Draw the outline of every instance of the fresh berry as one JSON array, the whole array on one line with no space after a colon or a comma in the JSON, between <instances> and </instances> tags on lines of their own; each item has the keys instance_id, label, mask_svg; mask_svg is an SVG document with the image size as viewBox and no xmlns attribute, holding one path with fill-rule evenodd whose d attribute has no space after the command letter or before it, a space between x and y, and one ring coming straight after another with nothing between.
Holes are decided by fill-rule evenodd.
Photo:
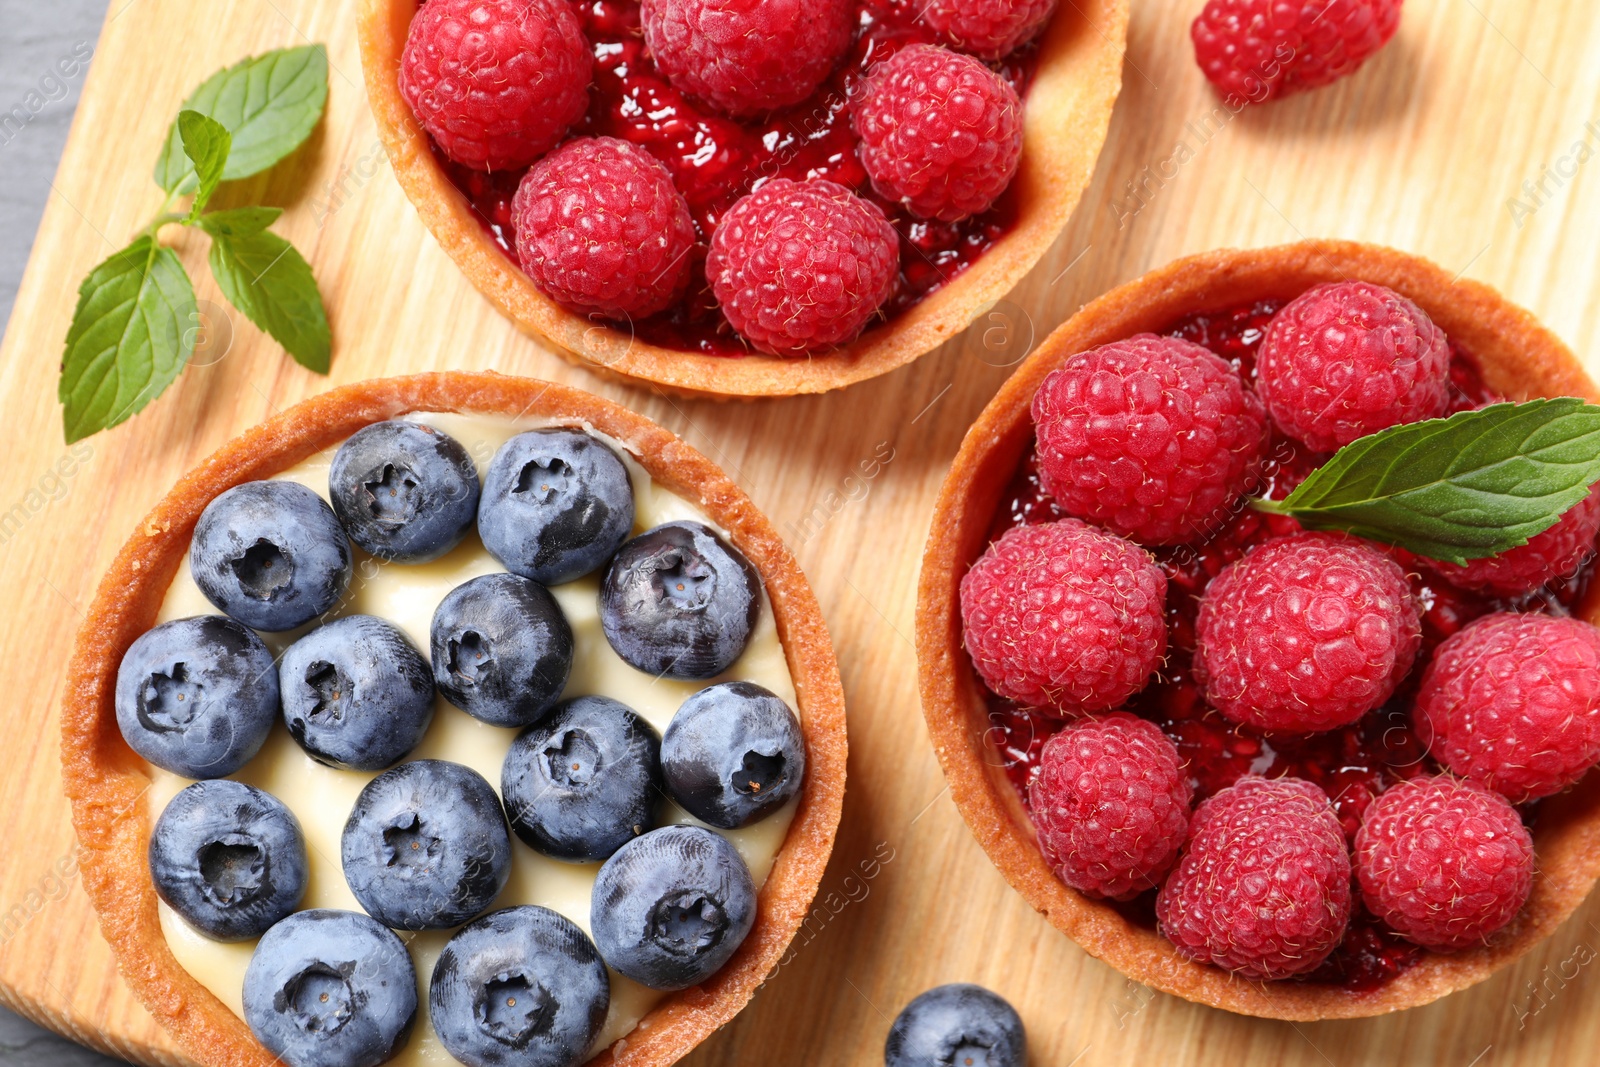
<instances>
[{"instance_id":1,"label":"fresh berry","mask_svg":"<svg viewBox=\"0 0 1600 1067\"><path fill-rule=\"evenodd\" d=\"M894 291L898 276L899 242L895 231L880 209L835 182L820 179L801 182L776 177L737 202L716 225L705 268L711 289L733 329L759 350L778 355L801 355L852 341Z\"/></svg>"},{"instance_id":2,"label":"fresh berry","mask_svg":"<svg viewBox=\"0 0 1600 1067\"><path fill-rule=\"evenodd\" d=\"M1325 792L1301 779L1246 777L1202 802L1194 814L1183 856L1157 896L1158 927L1183 956L1255 979L1279 979L1312 971L1341 943L1351 911L1351 865L1343 831Z\"/></svg>"},{"instance_id":3,"label":"fresh berry","mask_svg":"<svg viewBox=\"0 0 1600 1067\"><path fill-rule=\"evenodd\" d=\"M456 1060L470 1067L573 1067L582 1061L605 1021L610 1001L609 977L594 944L575 923L546 907L525 905L492 912L455 933L441 951L429 985L429 1019L442 1044Z\"/></svg>"},{"instance_id":4,"label":"fresh berry","mask_svg":"<svg viewBox=\"0 0 1600 1067\"><path fill-rule=\"evenodd\" d=\"M666 730L661 750L662 768L668 793L693 816L717 828L736 829L763 819L792 799L802 787L806 763L804 741L796 715L779 696L751 682L729 682L705 688L684 700Z\"/></svg>"},{"instance_id":5,"label":"fresh berry","mask_svg":"<svg viewBox=\"0 0 1600 1067\"><path fill-rule=\"evenodd\" d=\"M885 1046L885 1067L1024 1067L1026 1060L1026 1035L1022 1020L1010 1003L988 989L972 984L949 984L930 989L912 1000L893 1022Z\"/></svg>"},{"instance_id":6,"label":"fresh berry","mask_svg":"<svg viewBox=\"0 0 1600 1067\"><path fill-rule=\"evenodd\" d=\"M1047 376L1032 400L1042 486L1066 513L1101 525L1143 544L1162 545L1197 540L1220 528L1260 467L1267 423L1260 403L1226 362L1195 343L1143 333L1081 353Z\"/></svg>"},{"instance_id":7,"label":"fresh berry","mask_svg":"<svg viewBox=\"0 0 1600 1067\"><path fill-rule=\"evenodd\" d=\"M558 700L570 674L575 645L572 629L556 600L543 585L513 574L495 573L474 578L453 589L438 605L432 620L430 640L432 669L438 693L473 717L495 726L522 727L537 720Z\"/></svg>"},{"instance_id":8,"label":"fresh berry","mask_svg":"<svg viewBox=\"0 0 1600 1067\"><path fill-rule=\"evenodd\" d=\"M471 457L455 439L427 425L399 419L371 424L357 431L340 446L329 469L329 493L332 506L350 539L363 550L382 559L405 563L432 561L455 547L469 531L476 516L480 492L478 474Z\"/></svg>"},{"instance_id":9,"label":"fresh berry","mask_svg":"<svg viewBox=\"0 0 1600 1067\"><path fill-rule=\"evenodd\" d=\"M1416 726L1432 757L1452 771L1519 803L1556 793L1577 782L1600 758L1600 630L1578 619L1531 614L1496 613L1472 623L1440 645L1420 682L1415 705Z\"/></svg>"},{"instance_id":10,"label":"fresh berry","mask_svg":"<svg viewBox=\"0 0 1600 1067\"><path fill-rule=\"evenodd\" d=\"M1436 950L1451 951L1482 943L1514 918L1530 895L1535 859L1532 838L1513 806L1498 794L1471 783L1442 775L1417 778L1394 786L1377 797L1367 811L1355 843L1355 863L1363 898L1371 912L1409 940Z\"/></svg>"},{"instance_id":11,"label":"fresh berry","mask_svg":"<svg viewBox=\"0 0 1600 1067\"><path fill-rule=\"evenodd\" d=\"M917 7L919 20L937 33L950 47L990 60L1000 60L1021 45L1033 40L1049 22L1057 7L1058 0L919 0Z\"/></svg>"},{"instance_id":12,"label":"fresh berry","mask_svg":"<svg viewBox=\"0 0 1600 1067\"><path fill-rule=\"evenodd\" d=\"M554 147L587 111L593 56L571 5L561 0L427 0L412 19L398 74L401 93L419 122L448 158L478 171L514 170L529 166Z\"/></svg>"},{"instance_id":13,"label":"fresh berry","mask_svg":"<svg viewBox=\"0 0 1600 1067\"><path fill-rule=\"evenodd\" d=\"M1013 87L981 61L935 46L913 44L876 66L860 88L852 106L852 123L860 141L858 154L878 194L889 201L902 203L914 216L952 222L986 211L1008 187L1020 162L1023 136L1022 103Z\"/></svg>"},{"instance_id":14,"label":"fresh berry","mask_svg":"<svg viewBox=\"0 0 1600 1067\"><path fill-rule=\"evenodd\" d=\"M1120 711L1105 717L1074 722L1045 742L1040 771L1029 791L1029 806L1045 859L1063 883L1097 898L1127 899L1158 886L1186 840L1193 787L1177 750L1154 723Z\"/></svg>"},{"instance_id":15,"label":"fresh berry","mask_svg":"<svg viewBox=\"0 0 1600 1067\"><path fill-rule=\"evenodd\" d=\"M1208 702L1230 720L1264 730L1291 733L1323 731L1346 725L1385 702L1412 666L1422 639L1418 606L1402 567L1376 547L1340 533L1303 533L1262 543L1226 569L1205 588L1195 626L1194 671Z\"/></svg>"},{"instance_id":16,"label":"fresh berry","mask_svg":"<svg viewBox=\"0 0 1600 1067\"><path fill-rule=\"evenodd\" d=\"M116 679L115 704L118 727L129 746L148 762L189 779L224 778L241 767L261 748L279 714L278 674L270 651L256 634L236 621L220 616L200 616L164 622L137 638L123 656Z\"/></svg>"},{"instance_id":17,"label":"fresh berry","mask_svg":"<svg viewBox=\"0 0 1600 1067\"><path fill-rule=\"evenodd\" d=\"M1596 555L1596 538L1600 531L1600 487L1592 487L1589 495L1567 510L1554 525L1529 539L1527 543L1494 556L1461 564L1427 561L1428 567L1456 586L1504 597L1519 597L1532 592L1547 584L1573 575Z\"/></svg>"},{"instance_id":18,"label":"fresh berry","mask_svg":"<svg viewBox=\"0 0 1600 1067\"><path fill-rule=\"evenodd\" d=\"M1363 436L1395 425L1437 417L1445 413L1449 392L1449 348L1444 334L1417 304L1387 288L1358 280L1318 285L1286 304L1270 322L1256 357L1257 390L1277 427L1315 451L1330 452Z\"/></svg>"},{"instance_id":19,"label":"fresh berry","mask_svg":"<svg viewBox=\"0 0 1600 1067\"><path fill-rule=\"evenodd\" d=\"M1210 0L1190 28L1198 65L1225 100L1235 104L1260 103L1304 90L1316 88L1353 73L1394 35L1399 23L1402 0Z\"/></svg>"},{"instance_id":20,"label":"fresh berry","mask_svg":"<svg viewBox=\"0 0 1600 1067\"><path fill-rule=\"evenodd\" d=\"M1165 601L1167 581L1148 553L1133 544L1074 519L1015 528L993 543L961 581L960 595L965 645L981 677L993 692L1026 705L1068 715L1112 709L1140 690L1162 661L1166 650Z\"/></svg>"},{"instance_id":21,"label":"fresh berry","mask_svg":"<svg viewBox=\"0 0 1600 1067\"><path fill-rule=\"evenodd\" d=\"M309 870L306 848L300 825L287 807L265 791L230 779L195 782L177 794L165 807L151 832L148 859L152 882L159 896L192 926L216 941L240 941L258 937L298 907L306 888Z\"/></svg>"}]
</instances>

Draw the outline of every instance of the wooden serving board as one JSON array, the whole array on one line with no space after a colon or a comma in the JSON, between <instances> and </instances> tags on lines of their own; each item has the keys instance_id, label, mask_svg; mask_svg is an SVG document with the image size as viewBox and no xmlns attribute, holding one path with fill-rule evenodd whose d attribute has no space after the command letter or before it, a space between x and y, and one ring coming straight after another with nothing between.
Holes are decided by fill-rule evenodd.
<instances>
[{"instance_id":1,"label":"wooden serving board","mask_svg":"<svg viewBox=\"0 0 1600 1067\"><path fill-rule=\"evenodd\" d=\"M179 1062L172 1045L125 989L75 876L75 847L58 775L57 706L71 641L99 576L135 523L181 473L240 429L329 385L415 370L489 368L568 381L619 399L671 427L724 466L784 530L818 592L837 644L851 713L851 778L839 843L816 910L790 959L738 1019L689 1058L693 1064L877 1064L890 1019L914 994L941 981L981 981L1013 1000L1028 1024L1035 1064L1432 1062L1468 1066L1587 1061L1600 1038L1600 899L1589 903L1539 951L1490 982L1431 1006L1388 1019L1293 1026L1236 1017L1147 991L1085 954L1026 906L987 862L949 800L918 709L911 638L915 578L931 502L964 429L1028 347L1093 295L1179 255L1223 245L1275 244L1314 235L1390 243L1502 288L1600 369L1600 162L1600 9L1590 0L1410 0L1399 37L1355 80L1237 117L1220 108L1193 65L1186 28L1200 0L1136 0L1122 95L1105 154L1076 219L1029 281L973 329L913 366L833 396L750 404L676 401L594 378L542 350L495 314L433 243L390 175L363 99L352 6L335 0L114 0L0 355L0 605L1 736L0 999L54 1029L140 1062ZM305 373L241 318L224 314L198 239L176 238L213 320L195 367L133 422L66 449L54 381L79 278L155 213L161 197L148 175L165 128L185 94L210 72L255 51L311 41L327 41L333 66L328 117L305 148L284 166L219 197L287 207L280 229L309 256L327 299L336 342L331 380Z\"/></svg>"}]
</instances>

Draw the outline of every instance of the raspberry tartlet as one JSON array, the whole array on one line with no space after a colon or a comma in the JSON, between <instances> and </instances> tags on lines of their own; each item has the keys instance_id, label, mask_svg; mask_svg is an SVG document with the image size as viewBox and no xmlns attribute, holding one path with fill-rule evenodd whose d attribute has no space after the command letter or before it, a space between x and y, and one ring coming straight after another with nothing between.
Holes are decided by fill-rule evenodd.
<instances>
[{"instance_id":1,"label":"raspberry tartlet","mask_svg":"<svg viewBox=\"0 0 1600 1067\"><path fill-rule=\"evenodd\" d=\"M233 440L179 483L137 529L103 582L75 650L63 712L63 774L82 848L82 879L129 985L193 1060L204 1064L501 1062L510 1049L541 1063L672 1063L738 1012L776 964L819 885L840 815L846 749L843 701L831 645L810 588L768 522L720 470L668 432L612 403L565 386L503 375L451 373L363 382L312 398Z\"/></svg>"},{"instance_id":2,"label":"raspberry tartlet","mask_svg":"<svg viewBox=\"0 0 1600 1067\"><path fill-rule=\"evenodd\" d=\"M1600 392L1560 340L1493 290L1396 251L1347 242L1310 241L1276 248L1213 252L1178 261L1090 302L1022 365L969 430L940 495L921 569L917 640L923 709L956 803L995 865L1037 910L1091 953L1151 987L1234 1012L1289 1020L1364 1017L1421 1005L1477 982L1526 953L1574 911L1600 876L1600 776L1584 774L1600 757L1600 601L1591 584L1597 528L1587 496L1544 533L1486 563L1448 565L1337 530L1304 531L1280 502L1331 458L1304 441L1456 414L1455 421L1496 417L1476 409L1548 396L1600 401ZM1006 547L1024 536L1037 543L1094 530L1165 579L1165 633L1143 647L1160 664L1114 711L1075 694L1135 651L1111 639L1144 618L1144 608L1102 597L1096 606L1054 573L1049 551L1030 563ZM1400 367L1367 366L1335 405L1317 404L1318 389L1385 350ZM973 614L969 585L996 586L995 571L1013 588L1010 604ZM1217 363L1248 397L1232 399L1215 372L1176 374L1191 348ZM1103 447L1098 467L1075 459L1082 426L1092 424ZM1258 400L1262 362L1288 387ZM1462 572L1503 576L1504 589L1458 581ZM1198 469L1210 473L1173 493L1174 479Z\"/></svg>"}]
</instances>

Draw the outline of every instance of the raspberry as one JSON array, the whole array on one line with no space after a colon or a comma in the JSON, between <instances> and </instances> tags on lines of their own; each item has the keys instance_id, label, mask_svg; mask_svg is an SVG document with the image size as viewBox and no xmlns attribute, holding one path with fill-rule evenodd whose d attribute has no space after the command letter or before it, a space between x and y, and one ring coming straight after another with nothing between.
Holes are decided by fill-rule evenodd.
<instances>
[{"instance_id":1,"label":"raspberry","mask_svg":"<svg viewBox=\"0 0 1600 1067\"><path fill-rule=\"evenodd\" d=\"M1600 533L1600 490L1596 485L1589 495L1570 508L1552 527L1529 539L1528 543L1495 556L1459 564L1427 561L1428 566L1446 580L1460 587L1507 597L1520 597L1552 581L1571 576L1596 553L1596 538Z\"/></svg>"},{"instance_id":2,"label":"raspberry","mask_svg":"<svg viewBox=\"0 0 1600 1067\"><path fill-rule=\"evenodd\" d=\"M413 16L402 58L399 80L401 92L420 123L446 156L460 164L481 171L515 170L530 165L558 143L587 110L593 58L577 17L566 0L427 0Z\"/></svg>"},{"instance_id":3,"label":"raspberry","mask_svg":"<svg viewBox=\"0 0 1600 1067\"><path fill-rule=\"evenodd\" d=\"M1442 416L1448 400L1449 350L1444 333L1411 301L1387 288L1363 282L1341 282L1318 285L1286 304L1268 325L1256 359L1257 389L1271 417L1284 432L1318 451L1330 451L1388 426Z\"/></svg>"},{"instance_id":4,"label":"raspberry","mask_svg":"<svg viewBox=\"0 0 1600 1067\"><path fill-rule=\"evenodd\" d=\"M924 0L918 5L920 21L939 34L954 48L988 59L999 59L1035 37L1049 21L1057 6L1057 0Z\"/></svg>"},{"instance_id":5,"label":"raspberry","mask_svg":"<svg viewBox=\"0 0 1600 1067\"><path fill-rule=\"evenodd\" d=\"M1014 88L982 62L933 45L916 45L903 49L876 66L862 85L852 109L852 123L860 140L859 157L877 192L887 200L901 202L916 216L954 222L988 209L1010 184L1021 158L1023 131L1021 102Z\"/></svg>"},{"instance_id":6,"label":"raspberry","mask_svg":"<svg viewBox=\"0 0 1600 1067\"><path fill-rule=\"evenodd\" d=\"M1042 485L1067 513L1101 524L1146 545L1182 543L1215 531L1258 469L1267 424L1261 405L1227 363L1201 346L1178 339L1142 334L1079 354L1046 378L1032 400Z\"/></svg>"},{"instance_id":7,"label":"raspberry","mask_svg":"<svg viewBox=\"0 0 1600 1067\"><path fill-rule=\"evenodd\" d=\"M733 328L760 350L779 355L797 355L853 340L894 290L898 277L898 236L880 209L839 184L822 179L800 182L777 177L737 202L721 219L713 235L705 268L711 288Z\"/></svg>"},{"instance_id":8,"label":"raspberry","mask_svg":"<svg viewBox=\"0 0 1600 1067\"><path fill-rule=\"evenodd\" d=\"M1422 637L1418 607L1403 569L1382 551L1355 538L1333 533L1303 533L1264 542L1225 569L1204 590L1196 623L1195 675L1209 703L1232 721L1271 731L1299 733L1324 731L1350 724L1386 701L1413 664Z\"/></svg>"},{"instance_id":9,"label":"raspberry","mask_svg":"<svg viewBox=\"0 0 1600 1067\"><path fill-rule=\"evenodd\" d=\"M1207 78L1230 104L1260 103L1303 90L1319 87L1353 73L1394 35L1399 23L1402 0L1210 0L1190 27L1197 62Z\"/></svg>"},{"instance_id":10,"label":"raspberry","mask_svg":"<svg viewBox=\"0 0 1600 1067\"><path fill-rule=\"evenodd\" d=\"M1356 840L1356 870L1367 909L1403 936L1431 949L1450 951L1482 943L1514 917L1530 895L1534 863L1533 841L1516 810L1503 797L1479 786L1443 775L1411 779L1380 794L1368 809Z\"/></svg>"},{"instance_id":11,"label":"raspberry","mask_svg":"<svg viewBox=\"0 0 1600 1067\"><path fill-rule=\"evenodd\" d=\"M1455 773L1494 790L1516 804L1553 794L1575 783L1600 757L1600 630L1578 619L1496 612L1469 625L1440 645L1421 680L1415 703L1416 726L1432 757Z\"/></svg>"},{"instance_id":12,"label":"raspberry","mask_svg":"<svg viewBox=\"0 0 1600 1067\"><path fill-rule=\"evenodd\" d=\"M1187 842L1178 865L1158 894L1156 908L1159 928L1183 956L1257 979L1278 979L1312 971L1340 944L1351 911L1351 866L1343 832L1326 794L1311 782L1292 778L1267 779L1248 776L1202 802L1192 818Z\"/></svg>"},{"instance_id":13,"label":"raspberry","mask_svg":"<svg viewBox=\"0 0 1600 1067\"><path fill-rule=\"evenodd\" d=\"M1044 857L1062 882L1091 896L1126 900L1156 886L1172 865L1186 837L1193 789L1177 750L1155 724L1124 712L1071 724L1048 740L1042 752L1040 771L1029 790L1030 807Z\"/></svg>"},{"instance_id":14,"label":"raspberry","mask_svg":"<svg viewBox=\"0 0 1600 1067\"><path fill-rule=\"evenodd\" d=\"M853 6L850 0L643 0L641 10L644 38L657 67L675 87L734 117L750 116L799 102L811 95L834 68L853 40Z\"/></svg>"},{"instance_id":15,"label":"raspberry","mask_svg":"<svg viewBox=\"0 0 1600 1067\"><path fill-rule=\"evenodd\" d=\"M993 692L1027 705L1069 715L1115 708L1140 689L1165 656L1166 640L1164 617L1166 578L1146 551L1126 541L1074 519L1011 529L993 543L962 580L960 594L966 646L981 677Z\"/></svg>"},{"instance_id":16,"label":"raspberry","mask_svg":"<svg viewBox=\"0 0 1600 1067\"><path fill-rule=\"evenodd\" d=\"M582 138L569 141L537 163L523 178L512 201L517 253L523 268L541 289L565 306L618 319L647 316L672 304L686 287L695 235L687 203L675 188L666 169L644 150L615 138Z\"/></svg>"}]
</instances>

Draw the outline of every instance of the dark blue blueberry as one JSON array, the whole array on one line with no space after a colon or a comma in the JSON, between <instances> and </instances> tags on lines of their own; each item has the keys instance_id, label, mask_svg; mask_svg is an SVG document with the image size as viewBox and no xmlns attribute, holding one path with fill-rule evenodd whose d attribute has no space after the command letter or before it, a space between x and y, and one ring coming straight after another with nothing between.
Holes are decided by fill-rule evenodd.
<instances>
[{"instance_id":1,"label":"dark blue blueberry","mask_svg":"<svg viewBox=\"0 0 1600 1067\"><path fill-rule=\"evenodd\" d=\"M330 506L312 490L290 481L256 481L236 486L214 499L200 515L191 542L190 569L195 582L213 604L232 617L259 631L282 631L295 628L330 610L345 592L351 576L352 560L349 542Z\"/></svg>"},{"instance_id":2,"label":"dark blue blueberry","mask_svg":"<svg viewBox=\"0 0 1600 1067\"><path fill-rule=\"evenodd\" d=\"M460 929L444 947L433 971L429 992L430 1020L440 1040L453 1057L468 1067L572 1067L582 1061L606 1019L610 998L608 973L589 937L575 924L551 909L529 905L497 910Z\"/></svg>"},{"instance_id":3,"label":"dark blue blueberry","mask_svg":"<svg viewBox=\"0 0 1600 1067\"><path fill-rule=\"evenodd\" d=\"M760 578L748 560L714 531L701 523L682 521L657 526L628 542L614 555L602 582L599 604L602 627L610 644L623 660L648 674L686 679L708 679L730 667L744 651L758 615Z\"/></svg>"},{"instance_id":4,"label":"dark blue blueberry","mask_svg":"<svg viewBox=\"0 0 1600 1067\"><path fill-rule=\"evenodd\" d=\"M392 1058L409 1039L417 1009L416 971L409 954L396 934L367 916L350 911L315 909L294 913L267 931L254 950L243 981L243 1007L246 1021L260 1043L290 1067L374 1067Z\"/></svg>"},{"instance_id":5,"label":"dark blue blueberry","mask_svg":"<svg viewBox=\"0 0 1600 1067\"><path fill-rule=\"evenodd\" d=\"M416 563L435 559L459 544L476 519L480 490L476 466L461 443L430 426L404 420L392 420L368 425L349 437L336 453L329 472L329 490L332 507L353 542L374 556L403 563Z\"/></svg>"},{"instance_id":6,"label":"dark blue blueberry","mask_svg":"<svg viewBox=\"0 0 1600 1067\"><path fill-rule=\"evenodd\" d=\"M690 987L710 977L732 956L753 926L757 904L756 889L746 865L731 842L713 831L684 824L654 830L625 845L603 865L594 886L591 902L591 928L603 960L620 973L652 989L668 991Z\"/></svg>"},{"instance_id":7,"label":"dark blue blueberry","mask_svg":"<svg viewBox=\"0 0 1600 1067\"><path fill-rule=\"evenodd\" d=\"M268 649L253 631L229 618L208 615L169 621L148 631L132 643L119 666L115 697L118 726L130 747L150 763L184 777L200 779L219 778L235 772L261 748L279 714L278 672Z\"/></svg>"},{"instance_id":8,"label":"dark blue blueberry","mask_svg":"<svg viewBox=\"0 0 1600 1067\"><path fill-rule=\"evenodd\" d=\"M522 433L510 439L496 453L487 470L477 524L484 545L509 571L551 586L570 581L601 567L633 529L635 509L631 478L622 460L605 444L583 431L552 429Z\"/></svg>"},{"instance_id":9,"label":"dark blue blueberry","mask_svg":"<svg viewBox=\"0 0 1600 1067\"><path fill-rule=\"evenodd\" d=\"M361 770L378 770L391 766L419 744L433 716L434 689L430 665L394 625L373 616L353 615L333 621L306 634L288 648L278 666L284 719L292 736L312 758L331 766Z\"/></svg>"},{"instance_id":10,"label":"dark blue blueberry","mask_svg":"<svg viewBox=\"0 0 1600 1067\"><path fill-rule=\"evenodd\" d=\"M1026 1038L1022 1020L1007 1001L983 987L971 984L950 984L931 989L914 999L893 1022L885 1047L885 1067L1023 1067L1026 1061Z\"/></svg>"},{"instance_id":11,"label":"dark blue blueberry","mask_svg":"<svg viewBox=\"0 0 1600 1067\"><path fill-rule=\"evenodd\" d=\"M431 657L434 680L440 692L452 703L479 720L498 726L521 727L536 721L558 700L570 673L574 649L573 633L557 602L544 586L513 574L497 573L477 577L455 588L438 605L431 624Z\"/></svg>"},{"instance_id":12,"label":"dark blue blueberry","mask_svg":"<svg viewBox=\"0 0 1600 1067\"><path fill-rule=\"evenodd\" d=\"M796 717L783 700L762 686L740 681L720 684L701 690L684 701L667 728L661 751L664 780L671 797L697 818L715 827L734 829L762 819L789 801L801 789L805 768L804 740Z\"/></svg>"},{"instance_id":13,"label":"dark blue blueberry","mask_svg":"<svg viewBox=\"0 0 1600 1067\"><path fill-rule=\"evenodd\" d=\"M344 828L340 852L346 882L364 910L388 927L408 930L441 929L459 925L484 911L504 887L509 875L510 842L498 796L483 777L466 766L442 760L416 760L380 774L361 791Z\"/></svg>"},{"instance_id":14,"label":"dark blue blueberry","mask_svg":"<svg viewBox=\"0 0 1600 1067\"><path fill-rule=\"evenodd\" d=\"M507 754L502 772L502 795L512 828L526 844L546 855L573 862L599 862L654 825L654 806L661 789L660 739L653 727L622 703L605 697L585 696L558 705L551 713L518 735Z\"/></svg>"},{"instance_id":15,"label":"dark blue blueberry","mask_svg":"<svg viewBox=\"0 0 1600 1067\"><path fill-rule=\"evenodd\" d=\"M216 941L238 941L257 937L295 909L305 893L309 868L301 827L289 809L269 793L242 783L221 779L194 783L177 794L163 810L153 829L147 855L156 893L191 925Z\"/></svg>"}]
</instances>

